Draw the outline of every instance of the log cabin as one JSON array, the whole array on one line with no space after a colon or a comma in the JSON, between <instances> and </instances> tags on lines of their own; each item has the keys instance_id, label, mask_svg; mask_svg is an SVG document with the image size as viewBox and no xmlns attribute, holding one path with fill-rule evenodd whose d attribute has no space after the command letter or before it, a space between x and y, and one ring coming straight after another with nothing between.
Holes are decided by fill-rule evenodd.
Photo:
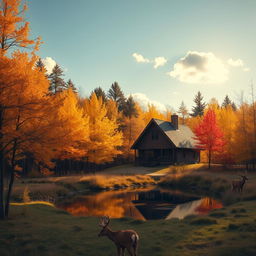
<instances>
[{"instance_id":1,"label":"log cabin","mask_svg":"<svg viewBox=\"0 0 256 256\"><path fill-rule=\"evenodd\" d=\"M191 129L188 126L179 124L178 115L171 115L171 121L165 121L153 118L138 137L130 149L133 149L135 153L135 162L137 165L150 166L170 164L189 164L198 163L200 160L200 151L196 147L196 143L195 136Z\"/></svg>"}]
</instances>

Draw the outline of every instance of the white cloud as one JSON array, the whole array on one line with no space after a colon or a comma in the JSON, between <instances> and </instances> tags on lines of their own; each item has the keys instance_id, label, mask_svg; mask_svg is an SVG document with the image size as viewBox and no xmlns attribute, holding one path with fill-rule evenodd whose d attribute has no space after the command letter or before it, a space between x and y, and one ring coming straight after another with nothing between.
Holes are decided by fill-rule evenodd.
<instances>
[{"instance_id":1,"label":"white cloud","mask_svg":"<svg viewBox=\"0 0 256 256\"><path fill-rule=\"evenodd\" d=\"M209 84L219 84L224 82L228 80L228 70L224 63L212 53L210 52L207 53L203 52L192 51L188 51L187 54L176 63L173 65L173 70L167 73L169 75L177 79L182 82L196 84L194 83Z\"/></svg>"},{"instance_id":2,"label":"white cloud","mask_svg":"<svg viewBox=\"0 0 256 256\"><path fill-rule=\"evenodd\" d=\"M155 65L154 66L155 70L156 69L161 66L164 66L167 62L167 60L163 57L156 57L154 60Z\"/></svg>"},{"instance_id":3,"label":"white cloud","mask_svg":"<svg viewBox=\"0 0 256 256\"><path fill-rule=\"evenodd\" d=\"M131 55L135 58L136 62L141 63L148 63L151 61L149 59L145 58L140 54L136 53L134 53Z\"/></svg>"},{"instance_id":4,"label":"white cloud","mask_svg":"<svg viewBox=\"0 0 256 256\"><path fill-rule=\"evenodd\" d=\"M149 104L153 104L160 112L165 112L166 110L166 106L163 104L157 101L151 100L144 94L142 93L133 93L131 95L136 102L141 106L143 110L147 110Z\"/></svg>"},{"instance_id":5,"label":"white cloud","mask_svg":"<svg viewBox=\"0 0 256 256\"><path fill-rule=\"evenodd\" d=\"M53 71L52 70L56 64L56 61L54 60L50 57L45 57L47 58L42 59L42 61L47 71L47 74L49 74Z\"/></svg>"},{"instance_id":6,"label":"white cloud","mask_svg":"<svg viewBox=\"0 0 256 256\"><path fill-rule=\"evenodd\" d=\"M227 62L230 66L237 67L243 67L244 66L244 62L240 59L233 60L231 57L230 60L229 58Z\"/></svg>"}]
</instances>

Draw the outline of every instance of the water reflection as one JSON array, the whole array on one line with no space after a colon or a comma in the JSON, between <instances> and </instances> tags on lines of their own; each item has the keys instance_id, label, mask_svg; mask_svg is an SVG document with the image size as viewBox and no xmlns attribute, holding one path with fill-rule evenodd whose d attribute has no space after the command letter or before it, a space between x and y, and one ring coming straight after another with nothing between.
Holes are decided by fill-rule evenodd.
<instances>
[{"instance_id":1,"label":"water reflection","mask_svg":"<svg viewBox=\"0 0 256 256\"><path fill-rule=\"evenodd\" d=\"M97 216L108 215L112 218L130 217L139 220L160 219L183 218L188 215L195 214L199 215L206 214L213 209L219 208L223 207L221 203L211 198L200 198L193 196L189 196L181 192L149 188L142 189L117 191L111 191L101 192L94 195L84 196L75 199L71 201L56 205L75 216Z\"/></svg>"}]
</instances>

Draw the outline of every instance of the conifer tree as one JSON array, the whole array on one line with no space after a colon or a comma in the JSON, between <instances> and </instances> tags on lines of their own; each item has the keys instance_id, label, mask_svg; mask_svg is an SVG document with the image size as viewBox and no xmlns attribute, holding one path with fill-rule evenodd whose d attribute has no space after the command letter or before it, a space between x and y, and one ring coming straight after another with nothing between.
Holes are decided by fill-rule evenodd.
<instances>
[{"instance_id":1,"label":"conifer tree","mask_svg":"<svg viewBox=\"0 0 256 256\"><path fill-rule=\"evenodd\" d=\"M108 92L108 98L114 100L117 104L119 112L123 111L123 109L125 102L125 98L123 93L118 83L116 82L114 82L111 86L111 87Z\"/></svg>"},{"instance_id":2,"label":"conifer tree","mask_svg":"<svg viewBox=\"0 0 256 256\"><path fill-rule=\"evenodd\" d=\"M129 148L127 149L130 149L132 138L132 123L131 121L132 117L136 117L138 116L138 112L136 106L136 104L132 96L130 95L127 100L126 100L124 105L123 112L124 116L128 118L129 122L128 123L128 128L129 132L128 141Z\"/></svg>"},{"instance_id":3,"label":"conifer tree","mask_svg":"<svg viewBox=\"0 0 256 256\"><path fill-rule=\"evenodd\" d=\"M100 87L95 88L92 92L91 94L91 96L94 92L99 100L99 97L101 97L103 102L105 103L107 102L107 98L106 94L102 88Z\"/></svg>"},{"instance_id":4,"label":"conifer tree","mask_svg":"<svg viewBox=\"0 0 256 256\"><path fill-rule=\"evenodd\" d=\"M57 94L55 93L63 91L66 87L65 81L63 80L62 76L64 76L63 71L59 65L57 64L56 64L53 69L51 74L49 75L50 83L49 92L52 94Z\"/></svg>"},{"instance_id":5,"label":"conifer tree","mask_svg":"<svg viewBox=\"0 0 256 256\"><path fill-rule=\"evenodd\" d=\"M133 116L137 117L138 113L137 114L136 104L132 96L130 95L127 100L126 100L123 108L123 112L124 116L129 117L127 118L131 118Z\"/></svg>"},{"instance_id":6,"label":"conifer tree","mask_svg":"<svg viewBox=\"0 0 256 256\"><path fill-rule=\"evenodd\" d=\"M194 101L196 105L192 107L192 112L191 116L195 117L199 116L203 116L205 107L206 107L206 103L204 102L203 101L203 97L200 91L199 90L194 99Z\"/></svg>"},{"instance_id":7,"label":"conifer tree","mask_svg":"<svg viewBox=\"0 0 256 256\"><path fill-rule=\"evenodd\" d=\"M73 92L77 94L77 92L78 94L77 89L71 79L69 79L66 84L66 88L69 89L71 89Z\"/></svg>"},{"instance_id":8,"label":"conifer tree","mask_svg":"<svg viewBox=\"0 0 256 256\"><path fill-rule=\"evenodd\" d=\"M42 72L46 71L45 65L44 64L41 58L40 57L36 63L36 67Z\"/></svg>"},{"instance_id":9,"label":"conifer tree","mask_svg":"<svg viewBox=\"0 0 256 256\"><path fill-rule=\"evenodd\" d=\"M222 104L223 109L224 108L232 104L231 100L229 99L228 95L226 95Z\"/></svg>"}]
</instances>

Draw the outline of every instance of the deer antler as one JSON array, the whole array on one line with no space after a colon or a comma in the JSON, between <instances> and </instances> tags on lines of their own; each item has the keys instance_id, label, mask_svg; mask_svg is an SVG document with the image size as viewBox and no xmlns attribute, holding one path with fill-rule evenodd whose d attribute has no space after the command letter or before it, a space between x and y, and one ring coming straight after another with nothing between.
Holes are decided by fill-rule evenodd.
<instances>
[{"instance_id":1,"label":"deer antler","mask_svg":"<svg viewBox=\"0 0 256 256\"><path fill-rule=\"evenodd\" d=\"M106 227L108 225L110 221L109 216L102 216L100 219L99 226L102 227Z\"/></svg>"}]
</instances>

